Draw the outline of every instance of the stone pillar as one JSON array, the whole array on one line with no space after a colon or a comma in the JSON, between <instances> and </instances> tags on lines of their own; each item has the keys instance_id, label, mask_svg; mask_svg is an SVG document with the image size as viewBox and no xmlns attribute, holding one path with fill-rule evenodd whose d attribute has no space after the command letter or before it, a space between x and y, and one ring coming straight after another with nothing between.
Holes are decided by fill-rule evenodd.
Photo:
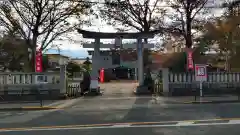
<instances>
[{"instance_id":1,"label":"stone pillar","mask_svg":"<svg viewBox=\"0 0 240 135\"><path fill-rule=\"evenodd\" d=\"M144 72L143 67L144 69L143 65L144 67L143 62L143 46L142 39L137 39L137 49L138 63L138 76L139 86L142 86L144 82Z\"/></svg>"},{"instance_id":2,"label":"stone pillar","mask_svg":"<svg viewBox=\"0 0 240 135\"><path fill-rule=\"evenodd\" d=\"M95 39L94 50L92 58L92 65L91 78L90 91L92 92L97 90L98 88L98 79L99 75L98 71L99 67L99 61L98 59L100 55L100 38L96 38L98 39Z\"/></svg>"},{"instance_id":3,"label":"stone pillar","mask_svg":"<svg viewBox=\"0 0 240 135\"><path fill-rule=\"evenodd\" d=\"M170 94L169 91L170 93L169 88L169 72L168 68L163 68L162 71L162 76L163 90L163 94L165 95L169 95Z\"/></svg>"},{"instance_id":4,"label":"stone pillar","mask_svg":"<svg viewBox=\"0 0 240 135\"><path fill-rule=\"evenodd\" d=\"M64 65L60 65L60 85L59 83L60 87L60 94L66 94L67 92L67 78L66 69L66 65L62 64Z\"/></svg>"},{"instance_id":5,"label":"stone pillar","mask_svg":"<svg viewBox=\"0 0 240 135\"><path fill-rule=\"evenodd\" d=\"M136 67L135 70L135 74L134 74L136 82L138 79L137 75L138 77L138 71Z\"/></svg>"}]
</instances>

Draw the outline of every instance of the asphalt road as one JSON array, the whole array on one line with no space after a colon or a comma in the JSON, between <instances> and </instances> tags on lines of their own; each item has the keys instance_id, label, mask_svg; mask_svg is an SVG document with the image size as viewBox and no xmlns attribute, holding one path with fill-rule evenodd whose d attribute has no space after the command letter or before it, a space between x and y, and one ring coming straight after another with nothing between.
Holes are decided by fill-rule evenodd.
<instances>
[{"instance_id":1,"label":"asphalt road","mask_svg":"<svg viewBox=\"0 0 240 135\"><path fill-rule=\"evenodd\" d=\"M56 134L60 135L69 134L73 135L77 134L92 135L100 134L105 135L120 134L131 135L135 133L141 135L149 134L166 135L186 135L190 134L199 135L215 135L236 134L240 133L240 128L238 128L240 121L240 104L235 103L233 104L202 104L198 105L186 104L173 104L160 99L160 100L156 102L150 96L149 98L143 97L139 98L133 97L128 98L126 97L108 98L104 97L82 98L78 99L75 103L63 109L58 110L36 111L0 112L0 135L11 135L20 134L24 135L33 134L37 135L40 134ZM206 124L193 124L188 122L189 119L192 122L199 120L206 120ZM214 119L226 120L228 121L221 121L216 123L211 121ZM142 126L143 122L148 122L147 125ZM237 121L231 121L235 119Z\"/></svg>"},{"instance_id":2,"label":"asphalt road","mask_svg":"<svg viewBox=\"0 0 240 135\"><path fill-rule=\"evenodd\" d=\"M136 83L119 83L111 83L101 84L104 94L103 96L83 98L79 98L73 102L67 103L64 109L41 111L22 111L0 112L0 135L40 135L44 134L63 135L67 134L72 135L77 135L81 134L88 135L131 135L135 134L142 135L194 135L217 135L236 134L240 133L240 128L238 128L240 121L240 104L206 104L208 105L174 104L173 102L169 102L168 98L160 98L157 101L151 97L131 97L133 91L136 87ZM190 97L190 99L186 99L183 101L191 100L194 98Z\"/></svg>"},{"instance_id":3,"label":"asphalt road","mask_svg":"<svg viewBox=\"0 0 240 135\"><path fill-rule=\"evenodd\" d=\"M19 132L11 132L1 133L4 135L18 135L16 134L25 135L33 135L31 134L38 135L45 135L43 134L50 135L66 135L64 134L73 135L80 135L78 134L85 135L135 135L133 134L140 135L228 135L226 134L236 135L240 134L239 126L237 125L229 125L225 126L214 126L206 127L208 126L190 127L178 127L158 128L131 128L111 129L96 129L76 130L68 130L48 131L39 131Z\"/></svg>"}]
</instances>

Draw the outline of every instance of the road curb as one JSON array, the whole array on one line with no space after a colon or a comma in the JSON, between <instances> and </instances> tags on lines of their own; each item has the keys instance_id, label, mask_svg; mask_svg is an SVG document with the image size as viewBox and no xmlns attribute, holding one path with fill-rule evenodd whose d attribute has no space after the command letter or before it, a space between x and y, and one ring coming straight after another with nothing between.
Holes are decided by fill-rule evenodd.
<instances>
[{"instance_id":1,"label":"road curb","mask_svg":"<svg viewBox=\"0 0 240 135\"><path fill-rule=\"evenodd\" d=\"M47 110L60 109L59 107L39 107L35 106L37 107L34 106L32 107L23 107L9 108L0 108L0 112L3 111L34 111L43 110Z\"/></svg>"},{"instance_id":2,"label":"road curb","mask_svg":"<svg viewBox=\"0 0 240 135\"><path fill-rule=\"evenodd\" d=\"M183 104L215 104L228 103L240 103L240 100L231 100L227 101L221 100L223 101L191 101L183 102Z\"/></svg>"}]
</instances>

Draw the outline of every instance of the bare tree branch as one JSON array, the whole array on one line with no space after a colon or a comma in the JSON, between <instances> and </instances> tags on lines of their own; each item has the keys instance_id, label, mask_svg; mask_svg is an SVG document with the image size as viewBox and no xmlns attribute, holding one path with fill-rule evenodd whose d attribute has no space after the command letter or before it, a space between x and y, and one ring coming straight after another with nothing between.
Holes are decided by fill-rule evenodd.
<instances>
[{"instance_id":1,"label":"bare tree branch","mask_svg":"<svg viewBox=\"0 0 240 135\"><path fill-rule=\"evenodd\" d=\"M197 19L196 15L201 14L201 12L206 4L208 0L168 0L168 4L171 5L171 9L172 9L177 12L173 12L173 15L171 15L171 19L174 20L170 26L170 27L174 27L177 28L182 31L181 35L185 38L186 46L187 47L191 48L193 44L193 34L192 32L194 23L193 22ZM197 28L196 26L195 28Z\"/></svg>"},{"instance_id":2,"label":"bare tree branch","mask_svg":"<svg viewBox=\"0 0 240 135\"><path fill-rule=\"evenodd\" d=\"M14 29L16 33L22 37L26 42L28 46L32 49L32 58L34 61L36 47L38 43L41 43L41 48L47 49L48 45L59 37L68 32L73 31L76 26L80 25L81 20L77 23L71 23L69 20L73 18L78 19L83 15L88 15L91 11L91 4L87 2L72 0L14 0L6 0L0 3L0 20L4 25L6 29L10 30Z\"/></svg>"},{"instance_id":3,"label":"bare tree branch","mask_svg":"<svg viewBox=\"0 0 240 135\"><path fill-rule=\"evenodd\" d=\"M150 0L124 0L126 1L118 0L105 0L106 6L102 7L100 7L101 17L109 22L109 24L114 25L119 24L123 25L127 27L131 27L137 30L138 31L148 31L153 30L157 28L161 28L157 25L161 25L164 20L159 18L163 18L164 14L164 9L159 7L159 4L163 3L162 2L161 0L154 0L153 5L152 4Z\"/></svg>"}]
</instances>

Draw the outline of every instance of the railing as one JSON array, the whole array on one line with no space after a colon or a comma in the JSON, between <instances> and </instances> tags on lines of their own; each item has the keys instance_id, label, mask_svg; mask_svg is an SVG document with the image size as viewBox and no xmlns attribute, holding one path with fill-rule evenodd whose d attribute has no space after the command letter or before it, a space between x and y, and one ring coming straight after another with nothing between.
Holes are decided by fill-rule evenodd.
<instances>
[{"instance_id":1,"label":"railing","mask_svg":"<svg viewBox=\"0 0 240 135\"><path fill-rule=\"evenodd\" d=\"M60 73L56 72L37 73L29 73L13 72L3 72L5 73L0 73L0 84L30 84L37 83L34 81L42 81L54 84L59 83L59 79Z\"/></svg>"},{"instance_id":2,"label":"railing","mask_svg":"<svg viewBox=\"0 0 240 135\"><path fill-rule=\"evenodd\" d=\"M50 89L43 84L23 84L21 85L17 84L18 89L13 89L15 88L11 85L7 86L4 87L9 87L3 91L2 92L0 96L0 101L7 101L12 100L10 101L15 101L19 102L20 101L39 102L41 107L42 105L43 107L43 100L52 99L57 99L60 97L56 97L59 95L59 91L57 87L57 89Z\"/></svg>"},{"instance_id":3,"label":"railing","mask_svg":"<svg viewBox=\"0 0 240 135\"><path fill-rule=\"evenodd\" d=\"M207 82L240 82L240 73L236 72L209 72L211 73L206 73L208 74L207 78ZM191 72L187 73L169 73L169 82L195 82L195 74Z\"/></svg>"},{"instance_id":4,"label":"railing","mask_svg":"<svg viewBox=\"0 0 240 135\"><path fill-rule=\"evenodd\" d=\"M81 90L80 84L81 80L79 80L75 78L76 79L72 78L70 79L68 79L67 82L67 95L65 96L70 97L77 97L81 96L82 91Z\"/></svg>"},{"instance_id":5,"label":"railing","mask_svg":"<svg viewBox=\"0 0 240 135\"><path fill-rule=\"evenodd\" d=\"M60 94L60 84L59 86L60 78L60 73L58 72L34 73L11 72L3 72L5 73L0 73L0 101L15 100L37 100L35 101L46 99L57 99Z\"/></svg>"},{"instance_id":6,"label":"railing","mask_svg":"<svg viewBox=\"0 0 240 135\"><path fill-rule=\"evenodd\" d=\"M207 76L207 81L203 82L203 93L206 95L213 95L230 94L234 94L239 93L240 89L240 73L228 72L209 72ZM180 95L184 96L189 95L199 94L199 84L200 83L196 82L194 73L169 73L169 88L172 95Z\"/></svg>"},{"instance_id":7,"label":"railing","mask_svg":"<svg viewBox=\"0 0 240 135\"><path fill-rule=\"evenodd\" d=\"M155 96L159 96L163 94L163 84L161 80L160 79L156 79L154 82L154 94Z\"/></svg>"},{"instance_id":8,"label":"railing","mask_svg":"<svg viewBox=\"0 0 240 135\"><path fill-rule=\"evenodd\" d=\"M68 85L67 96L70 97L79 97L81 94L81 90L80 85L76 84L72 85Z\"/></svg>"}]
</instances>

